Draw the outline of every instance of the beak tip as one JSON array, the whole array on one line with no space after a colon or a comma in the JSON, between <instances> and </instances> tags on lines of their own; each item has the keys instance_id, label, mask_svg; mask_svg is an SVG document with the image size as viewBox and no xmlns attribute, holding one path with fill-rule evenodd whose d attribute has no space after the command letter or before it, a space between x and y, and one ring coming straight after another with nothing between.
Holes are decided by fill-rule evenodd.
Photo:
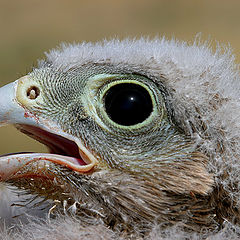
<instances>
[{"instance_id":1,"label":"beak tip","mask_svg":"<svg viewBox=\"0 0 240 240\"><path fill-rule=\"evenodd\" d=\"M15 98L15 82L8 84L0 88L0 125L2 125L7 124L10 120L12 111L16 108L16 104L14 100Z\"/></svg>"}]
</instances>

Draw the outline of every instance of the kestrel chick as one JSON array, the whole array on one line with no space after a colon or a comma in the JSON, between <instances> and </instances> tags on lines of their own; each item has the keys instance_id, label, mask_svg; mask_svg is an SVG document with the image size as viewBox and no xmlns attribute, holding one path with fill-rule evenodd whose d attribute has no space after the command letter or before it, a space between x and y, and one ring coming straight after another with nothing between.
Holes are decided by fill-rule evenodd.
<instances>
[{"instance_id":1,"label":"kestrel chick","mask_svg":"<svg viewBox=\"0 0 240 240\"><path fill-rule=\"evenodd\" d=\"M240 165L240 123L240 75L229 50L223 52L219 49L213 53L207 45L194 42L192 46L182 42L162 40L113 40L94 44L88 43L72 45L64 45L46 54L46 59L39 62L38 66L25 76L5 86L0 89L0 124L14 124L17 129L49 147L49 153L19 153L0 156L1 200L0 213L2 219L8 219L8 225L2 234L7 240L7 233L10 239L91 239L142 238L164 239L171 235L170 229L176 229L184 236L200 237L221 236L232 233L236 238L239 233ZM26 212L30 215L22 223L11 230L11 218L19 211ZM22 211L15 205L21 205ZM37 220L30 216L38 216Z\"/></svg>"}]
</instances>

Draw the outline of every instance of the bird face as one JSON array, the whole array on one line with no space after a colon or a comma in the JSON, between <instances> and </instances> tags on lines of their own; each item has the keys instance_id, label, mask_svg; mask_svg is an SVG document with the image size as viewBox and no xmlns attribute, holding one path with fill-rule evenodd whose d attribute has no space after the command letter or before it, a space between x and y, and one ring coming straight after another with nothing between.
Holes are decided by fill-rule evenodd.
<instances>
[{"instance_id":1,"label":"bird face","mask_svg":"<svg viewBox=\"0 0 240 240\"><path fill-rule=\"evenodd\" d=\"M176 104L178 109L185 108L174 97L176 90L169 84L164 74L154 75L136 70L132 65L119 65L106 61L85 63L63 70L57 69L53 63L46 62L25 76L14 82L1 88L0 93L1 99L0 118L1 124L8 123L14 124L19 130L46 145L49 149L49 153L21 153L2 156L0 160L0 176L1 180L54 203L58 202L56 209L63 213L70 211L80 218L87 215L89 218L100 219L109 227L123 231L132 231L137 228L144 232L151 224L160 223L165 226L180 222L188 229L199 231L204 227L215 229L220 220L216 216L216 205L214 195L216 189L213 174L208 171L209 155L200 150L192 136L184 128L184 124L177 116ZM195 127L204 129L204 124Z\"/></svg>"}]
</instances>

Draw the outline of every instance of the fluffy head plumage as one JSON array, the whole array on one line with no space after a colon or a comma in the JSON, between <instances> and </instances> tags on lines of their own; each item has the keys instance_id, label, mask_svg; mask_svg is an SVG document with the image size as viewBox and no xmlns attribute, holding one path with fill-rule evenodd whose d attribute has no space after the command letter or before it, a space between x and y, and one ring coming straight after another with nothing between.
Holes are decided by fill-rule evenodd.
<instances>
[{"instance_id":1,"label":"fluffy head plumage","mask_svg":"<svg viewBox=\"0 0 240 240\"><path fill-rule=\"evenodd\" d=\"M154 224L159 224L163 227L176 224L185 229L200 232L204 230L217 231L228 221L239 225L239 207L238 199L240 199L239 178L240 127L239 122L240 109L239 94L240 90L239 73L229 50L218 49L214 54L207 45L194 42L191 46L184 43L162 39L151 40L136 40L112 41L93 44L63 45L58 49L46 54L47 59L39 62L39 66L29 75L41 85L44 92L44 101L36 108L32 107L31 111L36 111L39 116L56 121L63 130L84 140L85 144L100 160L100 167L90 175L79 175L57 167L53 172L65 186L64 192L71 193L62 199L70 204L80 203L78 213L80 220L87 213L91 219L97 219L117 232L127 231L131 234L144 234L150 231ZM151 87L160 109L164 112L162 117L158 111L160 121L139 133L139 129L128 131L108 126L98 115L99 99L97 93L110 79L103 74L122 76L139 81ZM22 183L14 184L20 187Z\"/></svg>"}]
</instances>

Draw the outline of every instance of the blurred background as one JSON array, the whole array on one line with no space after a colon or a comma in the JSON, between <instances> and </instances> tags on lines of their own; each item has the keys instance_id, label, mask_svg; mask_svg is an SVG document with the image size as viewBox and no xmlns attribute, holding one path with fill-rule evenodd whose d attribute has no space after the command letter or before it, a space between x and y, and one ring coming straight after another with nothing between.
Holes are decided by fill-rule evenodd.
<instances>
[{"instance_id":1,"label":"blurred background","mask_svg":"<svg viewBox=\"0 0 240 240\"><path fill-rule=\"evenodd\" d=\"M44 57L45 52L63 42L99 41L103 39L132 37L149 36L151 37L160 36L172 37L192 43L197 33L201 33L202 40L210 39L213 47L216 45L216 41L226 45L230 44L236 56L236 62L239 63L240 59L240 1L236 0L193 0L105 0L67 0L63 1L59 0L0 0L0 27L1 31L0 40L0 86L15 80L30 71L32 66L36 63L37 59ZM18 132L11 126L0 128L0 155L8 152L27 151L46 151L46 149L40 144Z\"/></svg>"}]
</instances>

